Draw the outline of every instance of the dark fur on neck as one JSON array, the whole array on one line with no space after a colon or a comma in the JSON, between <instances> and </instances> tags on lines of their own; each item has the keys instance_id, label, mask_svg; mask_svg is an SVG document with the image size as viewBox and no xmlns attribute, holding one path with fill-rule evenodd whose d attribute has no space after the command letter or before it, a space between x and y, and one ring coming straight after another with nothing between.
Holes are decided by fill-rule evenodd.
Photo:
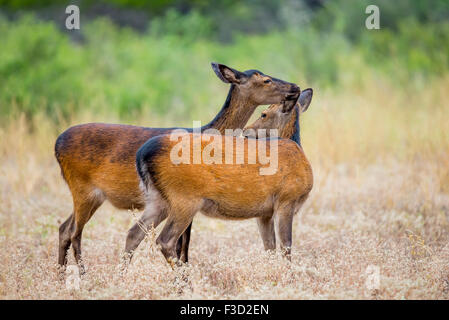
<instances>
[{"instance_id":1,"label":"dark fur on neck","mask_svg":"<svg viewBox=\"0 0 449 320\"><path fill-rule=\"evenodd\" d=\"M289 121L285 127L284 127L280 133L280 138L290 139L294 141L301 147L300 138L299 113L300 115L299 107L296 105L292 111L293 113Z\"/></svg>"},{"instance_id":2,"label":"dark fur on neck","mask_svg":"<svg viewBox=\"0 0 449 320\"><path fill-rule=\"evenodd\" d=\"M242 97L239 89L236 85L232 84L229 91L225 102L222 108L212 121L202 127L202 131L207 129L214 128L218 130L223 134L225 133L225 129L232 129L243 128L251 116L257 106L256 104L246 98Z\"/></svg>"},{"instance_id":3,"label":"dark fur on neck","mask_svg":"<svg viewBox=\"0 0 449 320\"><path fill-rule=\"evenodd\" d=\"M295 106L295 110L296 114L294 117L295 121L294 126L294 131L291 136L290 139L294 141L301 147L300 136L300 131L299 116L300 114L298 106Z\"/></svg>"}]
</instances>

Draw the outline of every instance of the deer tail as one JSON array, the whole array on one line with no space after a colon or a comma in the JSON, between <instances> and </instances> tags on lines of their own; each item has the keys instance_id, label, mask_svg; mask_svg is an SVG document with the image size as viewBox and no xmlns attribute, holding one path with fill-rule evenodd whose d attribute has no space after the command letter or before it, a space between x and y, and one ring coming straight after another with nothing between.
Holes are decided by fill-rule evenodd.
<instances>
[{"instance_id":1,"label":"deer tail","mask_svg":"<svg viewBox=\"0 0 449 320\"><path fill-rule=\"evenodd\" d=\"M137 172L146 190L148 189L151 184L156 182L156 178L155 173L153 169L155 157L159 154L159 152L162 147L160 135L149 139L145 144L141 146L137 152L136 157L136 166Z\"/></svg>"}]
</instances>

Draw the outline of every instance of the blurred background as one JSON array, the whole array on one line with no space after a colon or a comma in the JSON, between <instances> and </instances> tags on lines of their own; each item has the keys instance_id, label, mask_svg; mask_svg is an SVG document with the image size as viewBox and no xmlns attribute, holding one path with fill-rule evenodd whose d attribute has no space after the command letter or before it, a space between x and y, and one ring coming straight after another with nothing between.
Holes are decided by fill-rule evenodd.
<instances>
[{"instance_id":1,"label":"blurred background","mask_svg":"<svg viewBox=\"0 0 449 320\"><path fill-rule=\"evenodd\" d=\"M131 121L142 115L154 115L177 123L200 118L205 121L218 111L226 95L226 87L214 78L209 62L216 61L243 70L255 68L274 76L298 83L301 87L311 86L320 91L325 89L340 90L347 88L359 89L376 81L400 90L421 88L429 82L447 76L449 65L449 2L445 0L350 1L344 0L284 0L280 1L254 0L245 1L165 0L142 1L134 0L85 1L27 0L0 0L0 110L2 117L15 113L23 113L29 118L40 112L55 120L66 119L80 112L89 111L96 115L103 112L125 121ZM76 3L80 8L81 30L65 29L65 6ZM380 10L380 30L366 30L365 25L365 8L370 4L377 4Z\"/></svg>"},{"instance_id":2,"label":"blurred background","mask_svg":"<svg viewBox=\"0 0 449 320\"><path fill-rule=\"evenodd\" d=\"M211 61L223 63L240 70L258 69L267 74L299 84L301 88L314 87L315 95L311 110L304 115L303 128L306 147L317 154L336 162L354 160L369 163L382 156L396 155L410 157L426 148L439 151L448 140L443 119L447 118L449 92L449 0L352 1L340 0L284 0L280 1L256 0L243 1L165 0L150 1L122 0L96 1L0 0L0 123L3 134L20 126L35 136L39 132L52 143L57 134L72 124L91 121L117 122L151 126L191 126L193 120L209 121L220 110L229 88L215 76L210 66ZM366 7L375 3L380 9L380 30L369 30L365 27ZM67 30L65 8L70 3L80 7L80 30Z\"/></svg>"},{"instance_id":3,"label":"blurred background","mask_svg":"<svg viewBox=\"0 0 449 320\"><path fill-rule=\"evenodd\" d=\"M159 252L149 245L141 245L127 282L114 277L127 230L139 216L103 205L86 228L83 239L83 253L90 268L79 292L70 292L58 285L55 269L59 225L72 211L72 200L54 157L54 144L57 136L71 125L93 121L132 124L153 127L192 126L192 120L211 121L225 101L229 86L218 79L210 67L210 61L219 62L239 70L258 69L264 73L314 89L314 97L308 111L301 116L302 145L314 171L314 188L294 226L293 265L265 256L254 221L230 222L196 217L192 233L191 255L194 293L186 293L183 298L298 298L449 299L449 40L449 0L248 0L207 1L203 0L112 0L108 1L0 0L0 204L0 294L0 298L155 298L179 297L169 287L171 274ZM366 294L365 281L367 265L380 266L381 287ZM81 30L67 30L65 9L71 3L80 7ZM366 6L376 4L380 11L380 30L368 30L365 26ZM262 105L250 121L261 115Z\"/></svg>"}]
</instances>

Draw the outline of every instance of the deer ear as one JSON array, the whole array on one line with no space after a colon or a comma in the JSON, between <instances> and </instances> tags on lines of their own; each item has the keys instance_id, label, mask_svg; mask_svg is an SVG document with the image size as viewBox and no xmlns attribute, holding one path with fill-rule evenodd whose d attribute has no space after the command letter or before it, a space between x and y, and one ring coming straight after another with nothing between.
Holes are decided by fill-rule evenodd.
<instances>
[{"instance_id":1,"label":"deer ear","mask_svg":"<svg viewBox=\"0 0 449 320\"><path fill-rule=\"evenodd\" d=\"M301 93L298 100L299 100L300 108L301 112L305 112L308 108L311 102L313 94L313 92L312 88L308 88L301 92Z\"/></svg>"},{"instance_id":2,"label":"deer ear","mask_svg":"<svg viewBox=\"0 0 449 320\"><path fill-rule=\"evenodd\" d=\"M211 63L212 68L216 74L223 82L228 83L238 84L242 83L243 80L247 78L245 74L241 72L226 66L226 65L216 63L212 62L214 63Z\"/></svg>"},{"instance_id":3,"label":"deer ear","mask_svg":"<svg viewBox=\"0 0 449 320\"><path fill-rule=\"evenodd\" d=\"M286 98L283 102L282 111L283 113L287 113L291 111L293 111L292 110L298 101L299 99L299 94L293 94L295 95L290 95L286 97Z\"/></svg>"}]
</instances>

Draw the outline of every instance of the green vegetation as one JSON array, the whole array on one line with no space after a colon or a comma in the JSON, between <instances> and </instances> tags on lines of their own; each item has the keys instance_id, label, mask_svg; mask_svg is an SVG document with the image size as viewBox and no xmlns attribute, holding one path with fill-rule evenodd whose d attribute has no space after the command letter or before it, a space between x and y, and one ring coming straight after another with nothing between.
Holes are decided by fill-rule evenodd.
<instances>
[{"instance_id":1,"label":"green vegetation","mask_svg":"<svg viewBox=\"0 0 449 320\"><path fill-rule=\"evenodd\" d=\"M219 27L211 9L200 1L190 2L190 10L182 14L174 9L163 10L164 13L152 18L146 32L139 32L128 27L120 27L104 17L81 22L82 41L72 41L69 33L53 21L40 20L30 11L12 20L0 15L0 113L5 115L18 111L30 115L44 111L51 117L66 117L83 109L98 112L106 111L124 119L131 119L148 112L161 115L169 113L178 118L190 117L201 112L201 107L220 104L223 99L219 80L214 81L209 62L216 61L241 69L257 68L269 74L306 85L332 89L343 85L360 86L366 77L377 77L405 88L447 74L449 67L449 38L448 5L446 1L377 1L381 11L381 30L368 31L364 26L366 1L357 1L357 5L349 5L347 1L328 1L324 7L312 10L303 4L295 12L291 3L284 1L278 11L286 13L279 28L257 34L234 32L232 41L223 43L218 36ZM233 1L227 1L227 14L232 17L251 17L251 12L241 7L232 10ZM26 1L0 1L5 7L14 8L30 4ZM138 7L138 1L114 1L121 6ZM166 8L170 4L162 1L159 7Z\"/></svg>"}]
</instances>

